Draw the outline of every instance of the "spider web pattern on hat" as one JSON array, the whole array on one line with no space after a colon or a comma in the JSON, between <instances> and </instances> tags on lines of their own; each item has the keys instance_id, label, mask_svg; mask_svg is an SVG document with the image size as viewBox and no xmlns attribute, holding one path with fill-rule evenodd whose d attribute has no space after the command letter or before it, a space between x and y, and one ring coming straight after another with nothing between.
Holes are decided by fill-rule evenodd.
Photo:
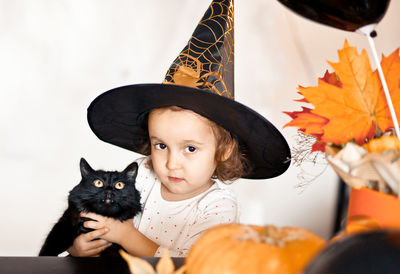
<instances>
[{"instance_id":1,"label":"spider web pattern on hat","mask_svg":"<svg viewBox=\"0 0 400 274\"><path fill-rule=\"evenodd\" d=\"M203 18L199 23L187 45L175 60L169 69L164 80L163 84L177 84L202 89L206 89L213 93L233 99L234 95L234 40L233 1L229 2L229 6L226 2L220 2L214 1L209 8Z\"/></svg>"}]
</instances>

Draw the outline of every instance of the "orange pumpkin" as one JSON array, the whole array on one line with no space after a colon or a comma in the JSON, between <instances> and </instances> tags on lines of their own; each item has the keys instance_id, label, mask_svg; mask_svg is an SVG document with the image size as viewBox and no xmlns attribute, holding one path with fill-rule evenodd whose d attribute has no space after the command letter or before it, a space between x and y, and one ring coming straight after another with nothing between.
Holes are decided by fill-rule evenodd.
<instances>
[{"instance_id":1,"label":"orange pumpkin","mask_svg":"<svg viewBox=\"0 0 400 274\"><path fill-rule=\"evenodd\" d=\"M358 233L367 232L368 232L381 229L379 222L375 219L371 217L361 215L358 215L348 218L346 228L330 240L330 244L346 236Z\"/></svg>"},{"instance_id":2,"label":"orange pumpkin","mask_svg":"<svg viewBox=\"0 0 400 274\"><path fill-rule=\"evenodd\" d=\"M188 255L185 260L186 274L200 274L249 273L299 273L306 265L326 244L324 240L311 232L301 228L293 227L286 227L278 228L274 226L262 226L235 224L223 224L210 229L204 233L192 247Z\"/></svg>"}]
</instances>

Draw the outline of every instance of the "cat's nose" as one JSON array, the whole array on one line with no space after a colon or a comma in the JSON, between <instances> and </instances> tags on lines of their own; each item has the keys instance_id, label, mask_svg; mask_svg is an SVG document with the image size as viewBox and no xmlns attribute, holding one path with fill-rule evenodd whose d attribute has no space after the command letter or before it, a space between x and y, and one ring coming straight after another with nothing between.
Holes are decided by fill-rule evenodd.
<instances>
[{"instance_id":1,"label":"cat's nose","mask_svg":"<svg viewBox=\"0 0 400 274\"><path fill-rule=\"evenodd\" d=\"M112 198L112 193L108 191L105 193L105 198L101 201L107 204L110 204L114 202L114 200Z\"/></svg>"}]
</instances>

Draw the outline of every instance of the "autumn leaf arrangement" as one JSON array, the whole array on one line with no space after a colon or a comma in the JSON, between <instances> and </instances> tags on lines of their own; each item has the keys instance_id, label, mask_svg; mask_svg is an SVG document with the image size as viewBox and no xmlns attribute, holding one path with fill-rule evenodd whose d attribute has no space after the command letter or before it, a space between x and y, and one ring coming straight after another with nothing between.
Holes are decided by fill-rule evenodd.
<instances>
[{"instance_id":1,"label":"autumn leaf arrangement","mask_svg":"<svg viewBox=\"0 0 400 274\"><path fill-rule=\"evenodd\" d=\"M345 41L343 48L338 51L339 63L328 62L335 72L326 71L324 76L318 79L318 86L305 87L299 86L298 93L304 97L295 101L312 106L308 107L303 105L301 111L286 112L292 119L284 127L297 127L302 140L295 145L304 147L293 151L308 151L309 155L323 152L325 158L339 176L350 186L357 189L367 187L385 193L400 197L400 142L393 129L394 125L380 79L377 71L372 70L367 53L364 49L359 55L356 48ZM393 53L386 57L382 55L381 65L397 117L400 117L400 62L399 49L396 49ZM306 156L294 153L294 162L301 160ZM309 146L308 150L303 146Z\"/></svg>"},{"instance_id":2,"label":"autumn leaf arrangement","mask_svg":"<svg viewBox=\"0 0 400 274\"><path fill-rule=\"evenodd\" d=\"M172 259L168 253L168 249L164 247L162 257L158 261L155 268L148 262L145 259L133 256L122 250L119 251L120 255L126 262L130 270L131 274L181 274L185 273L186 268L183 266L176 270Z\"/></svg>"}]
</instances>

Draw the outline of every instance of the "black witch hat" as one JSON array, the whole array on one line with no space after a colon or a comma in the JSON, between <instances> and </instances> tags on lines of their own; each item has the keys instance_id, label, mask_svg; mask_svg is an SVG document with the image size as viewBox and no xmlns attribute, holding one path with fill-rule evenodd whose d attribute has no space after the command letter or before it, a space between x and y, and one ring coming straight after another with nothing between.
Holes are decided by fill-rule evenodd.
<instances>
[{"instance_id":1,"label":"black witch hat","mask_svg":"<svg viewBox=\"0 0 400 274\"><path fill-rule=\"evenodd\" d=\"M262 116L244 105L234 101L234 31L233 0L214 0L211 4L192 35L188 43L170 67L162 84L138 84L119 87L106 92L97 97L88 108L88 119L90 127L97 137L104 141L132 151L141 153L144 145L149 143L147 128L147 117L150 110L171 106L176 106L193 111L213 121L226 129L238 140L241 151L250 162L251 169L243 178L260 179L271 178L279 175L286 171L290 163L290 152L287 142L278 130L267 120Z\"/></svg>"}]
</instances>

